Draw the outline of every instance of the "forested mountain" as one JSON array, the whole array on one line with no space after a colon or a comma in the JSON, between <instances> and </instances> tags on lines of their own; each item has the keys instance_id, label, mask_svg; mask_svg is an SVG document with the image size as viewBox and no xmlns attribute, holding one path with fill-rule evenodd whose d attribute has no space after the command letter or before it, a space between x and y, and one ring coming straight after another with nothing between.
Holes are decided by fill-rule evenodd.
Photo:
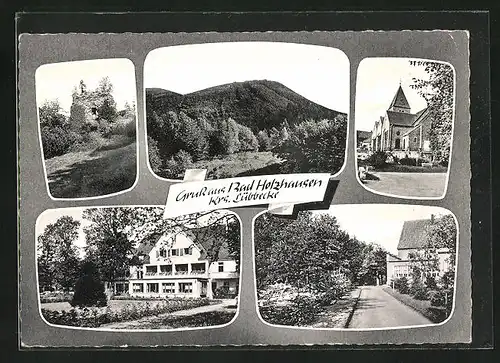
<instances>
[{"instance_id":1,"label":"forested mountain","mask_svg":"<svg viewBox=\"0 0 500 363\"><path fill-rule=\"evenodd\" d=\"M252 81L238 82L216 86L184 95L157 88L146 88L146 106L148 111L154 111L159 115L172 111L178 114L182 111L191 118L198 119L202 118L210 122L220 118L232 118L239 124L249 127L255 133L264 129L279 128L284 119L292 126L308 119L333 119L341 113L321 106L307 99L281 84L277 82L265 80L256 80Z\"/></svg>"}]
</instances>

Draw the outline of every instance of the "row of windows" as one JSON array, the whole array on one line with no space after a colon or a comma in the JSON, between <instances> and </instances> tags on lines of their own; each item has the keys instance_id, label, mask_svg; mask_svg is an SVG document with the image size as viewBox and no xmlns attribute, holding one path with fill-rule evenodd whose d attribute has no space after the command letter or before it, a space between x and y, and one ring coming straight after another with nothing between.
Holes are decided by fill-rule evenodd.
<instances>
[{"instance_id":1,"label":"row of windows","mask_svg":"<svg viewBox=\"0 0 500 363\"><path fill-rule=\"evenodd\" d=\"M161 284L162 293L193 293L193 282L179 282L177 292L176 289L176 282L165 282ZM159 293L160 283L146 283L146 293ZM133 293L144 293L144 283L133 283L132 288Z\"/></svg>"},{"instance_id":2,"label":"row of windows","mask_svg":"<svg viewBox=\"0 0 500 363\"><path fill-rule=\"evenodd\" d=\"M166 258L169 257L173 256L177 256L192 255L192 247L188 247L189 248L163 249L165 248L163 248L159 250L159 256Z\"/></svg>"}]
</instances>

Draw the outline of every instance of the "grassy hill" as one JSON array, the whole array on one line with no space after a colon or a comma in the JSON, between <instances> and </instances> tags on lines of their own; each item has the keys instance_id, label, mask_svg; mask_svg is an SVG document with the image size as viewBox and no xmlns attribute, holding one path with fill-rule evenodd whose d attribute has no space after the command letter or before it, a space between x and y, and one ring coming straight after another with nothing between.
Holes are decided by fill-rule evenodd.
<instances>
[{"instance_id":1,"label":"grassy hill","mask_svg":"<svg viewBox=\"0 0 500 363\"><path fill-rule=\"evenodd\" d=\"M146 106L148 113L154 111L160 114L170 111L177 113L182 111L192 118L196 119L202 117L210 121L222 117L226 118L231 117L239 124L247 126L254 132L264 129L277 128L286 119L290 126L298 123L306 119L333 119L340 113L317 104L298 94L280 83L266 80L253 80L255 81L236 82L212 87L184 95L158 88L146 88Z\"/></svg>"}]
</instances>

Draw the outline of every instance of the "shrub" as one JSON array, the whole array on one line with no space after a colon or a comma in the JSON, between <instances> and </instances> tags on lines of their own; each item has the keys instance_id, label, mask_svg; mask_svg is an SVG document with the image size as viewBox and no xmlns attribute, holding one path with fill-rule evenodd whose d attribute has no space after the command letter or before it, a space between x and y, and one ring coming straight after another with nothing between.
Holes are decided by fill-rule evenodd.
<instances>
[{"instance_id":1,"label":"shrub","mask_svg":"<svg viewBox=\"0 0 500 363\"><path fill-rule=\"evenodd\" d=\"M75 292L70 306L107 306L107 298L105 293L104 284L101 280L99 273L93 262L85 262L82 268L82 276L77 281L75 287Z\"/></svg>"},{"instance_id":2,"label":"shrub","mask_svg":"<svg viewBox=\"0 0 500 363\"><path fill-rule=\"evenodd\" d=\"M382 168L386 166L387 164L387 156L386 152L382 151L375 151L367 160L368 164L376 168Z\"/></svg>"},{"instance_id":3,"label":"shrub","mask_svg":"<svg viewBox=\"0 0 500 363\"><path fill-rule=\"evenodd\" d=\"M431 290L428 292L428 296L432 306L444 306L445 304L445 294L443 291L439 290Z\"/></svg>"},{"instance_id":4,"label":"shrub","mask_svg":"<svg viewBox=\"0 0 500 363\"><path fill-rule=\"evenodd\" d=\"M395 289L402 294L407 294L409 293L409 289L408 282L406 277L402 277L394 280L394 289Z\"/></svg>"},{"instance_id":5,"label":"shrub","mask_svg":"<svg viewBox=\"0 0 500 363\"><path fill-rule=\"evenodd\" d=\"M406 157L401 159L400 158L399 163L402 165L412 166L416 166L418 165L417 160L418 159Z\"/></svg>"},{"instance_id":6,"label":"shrub","mask_svg":"<svg viewBox=\"0 0 500 363\"><path fill-rule=\"evenodd\" d=\"M231 299L236 297L237 293L238 292L230 292L228 286L222 286L218 288L213 292L213 294L214 298L219 299Z\"/></svg>"},{"instance_id":7,"label":"shrub","mask_svg":"<svg viewBox=\"0 0 500 363\"><path fill-rule=\"evenodd\" d=\"M182 149L164 163L164 167L172 177L178 177L182 176L186 169L189 169L192 165L192 159L189 153L183 150Z\"/></svg>"},{"instance_id":8,"label":"shrub","mask_svg":"<svg viewBox=\"0 0 500 363\"><path fill-rule=\"evenodd\" d=\"M258 142L260 151L269 151L271 148L271 140L268 134L267 130L262 130L258 132L257 137Z\"/></svg>"},{"instance_id":9,"label":"shrub","mask_svg":"<svg viewBox=\"0 0 500 363\"><path fill-rule=\"evenodd\" d=\"M239 145L239 151L257 151L259 148L259 143L256 137L253 133L248 127L238 124L237 125Z\"/></svg>"},{"instance_id":10,"label":"shrub","mask_svg":"<svg viewBox=\"0 0 500 363\"><path fill-rule=\"evenodd\" d=\"M415 299L420 300L427 300L428 298L428 291L424 284L418 279L415 279L410 288L410 293Z\"/></svg>"},{"instance_id":11,"label":"shrub","mask_svg":"<svg viewBox=\"0 0 500 363\"><path fill-rule=\"evenodd\" d=\"M315 321L319 312L322 310L319 302L313 298L304 296L298 296L292 300L290 304L280 306L275 304L267 305L265 304L260 307L259 311L263 319L271 324L301 326L309 324Z\"/></svg>"},{"instance_id":12,"label":"shrub","mask_svg":"<svg viewBox=\"0 0 500 363\"><path fill-rule=\"evenodd\" d=\"M435 277L431 276L428 276L425 281L425 285L428 289L433 290L437 289L437 285Z\"/></svg>"},{"instance_id":13,"label":"shrub","mask_svg":"<svg viewBox=\"0 0 500 363\"><path fill-rule=\"evenodd\" d=\"M53 127L43 127L41 131L41 135L44 154L45 160L53 157L62 155L68 152L72 146L80 141L81 137L75 132L66 127L58 126Z\"/></svg>"}]
</instances>

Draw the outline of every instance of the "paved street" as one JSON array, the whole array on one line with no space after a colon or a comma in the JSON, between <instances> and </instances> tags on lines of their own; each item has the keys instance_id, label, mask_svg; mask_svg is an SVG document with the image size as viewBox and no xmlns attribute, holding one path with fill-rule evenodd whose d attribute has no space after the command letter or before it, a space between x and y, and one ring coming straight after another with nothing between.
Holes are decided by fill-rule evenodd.
<instances>
[{"instance_id":1,"label":"paved street","mask_svg":"<svg viewBox=\"0 0 500 363\"><path fill-rule=\"evenodd\" d=\"M413 309L403 304L383 290L381 286L364 286L362 289L359 301L348 328L381 328L422 325L431 323L429 320Z\"/></svg>"}]
</instances>

